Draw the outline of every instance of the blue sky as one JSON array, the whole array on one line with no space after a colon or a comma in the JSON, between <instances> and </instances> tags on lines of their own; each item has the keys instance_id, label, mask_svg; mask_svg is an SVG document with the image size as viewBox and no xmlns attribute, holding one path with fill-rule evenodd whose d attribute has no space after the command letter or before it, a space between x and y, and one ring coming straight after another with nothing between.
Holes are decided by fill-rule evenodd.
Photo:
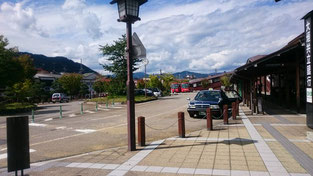
<instances>
[{"instance_id":1,"label":"blue sky","mask_svg":"<svg viewBox=\"0 0 313 176\"><path fill-rule=\"evenodd\" d=\"M141 39L147 50L147 58L150 62L147 68L147 73L158 73L161 68L165 72L176 72L186 70L207 73L218 71L228 71L244 64L249 57L261 54L268 54L284 46L289 41L303 32L303 22L299 19L313 8L313 0L283 0L277 4L272 0L150 0L140 8L140 16L142 20L135 23L133 29ZM45 0L39 1L29 0L19 1L21 0L8 1L0 0L0 34L8 38L11 46L18 46L18 50L51 56L65 56L77 62L82 58L85 65L101 73L106 74L99 63L108 63L107 59L100 54L99 45L111 44L115 40L125 33L125 24L117 22L118 15L116 5L109 5L110 0ZM140 67L138 71L143 71L144 67Z\"/></svg>"}]
</instances>

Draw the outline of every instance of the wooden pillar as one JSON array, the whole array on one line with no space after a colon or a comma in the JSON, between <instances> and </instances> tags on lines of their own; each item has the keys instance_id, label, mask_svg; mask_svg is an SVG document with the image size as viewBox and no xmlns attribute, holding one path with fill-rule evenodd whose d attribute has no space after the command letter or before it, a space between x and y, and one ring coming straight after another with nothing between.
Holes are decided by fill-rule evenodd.
<instances>
[{"instance_id":1,"label":"wooden pillar","mask_svg":"<svg viewBox=\"0 0 313 176\"><path fill-rule=\"evenodd\" d=\"M298 113L300 113L300 66L299 62L300 58L297 54L296 63L297 61L296 68L296 108Z\"/></svg>"},{"instance_id":2,"label":"wooden pillar","mask_svg":"<svg viewBox=\"0 0 313 176\"><path fill-rule=\"evenodd\" d=\"M264 99L266 99L267 93L267 75L265 75L263 81L264 81L263 85L264 83Z\"/></svg>"},{"instance_id":3,"label":"wooden pillar","mask_svg":"<svg viewBox=\"0 0 313 176\"><path fill-rule=\"evenodd\" d=\"M285 75L286 73L285 80L285 94L286 108L288 108L289 110L290 106L290 91L289 82L286 80L288 80L288 76L286 72Z\"/></svg>"},{"instance_id":4,"label":"wooden pillar","mask_svg":"<svg viewBox=\"0 0 313 176\"><path fill-rule=\"evenodd\" d=\"M272 90L273 80L273 76L274 75L270 74L270 94L272 97Z\"/></svg>"}]
</instances>

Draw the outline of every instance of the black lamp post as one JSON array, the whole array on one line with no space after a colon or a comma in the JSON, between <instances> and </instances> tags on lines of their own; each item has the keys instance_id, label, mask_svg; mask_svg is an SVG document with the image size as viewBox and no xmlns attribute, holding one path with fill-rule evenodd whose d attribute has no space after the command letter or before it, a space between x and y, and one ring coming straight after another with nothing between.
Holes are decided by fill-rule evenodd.
<instances>
[{"instance_id":1,"label":"black lamp post","mask_svg":"<svg viewBox=\"0 0 313 176\"><path fill-rule=\"evenodd\" d=\"M127 109L128 143L128 150L131 151L135 151L136 149L135 126L135 110L134 89L133 72L132 68L133 64L132 37L132 23L137 22L135 21L140 20L139 15L139 9L140 5L144 4L148 0L114 0L109 4L113 4L117 3L118 7L119 17L118 21L121 22L125 22L126 24L127 47L126 51L127 55Z\"/></svg>"}]
</instances>

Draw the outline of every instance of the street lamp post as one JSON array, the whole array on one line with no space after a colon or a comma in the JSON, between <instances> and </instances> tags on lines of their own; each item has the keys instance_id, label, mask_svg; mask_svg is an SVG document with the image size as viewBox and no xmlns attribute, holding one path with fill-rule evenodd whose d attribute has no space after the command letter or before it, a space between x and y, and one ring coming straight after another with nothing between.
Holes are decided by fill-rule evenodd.
<instances>
[{"instance_id":1,"label":"street lamp post","mask_svg":"<svg viewBox=\"0 0 313 176\"><path fill-rule=\"evenodd\" d=\"M113 4L117 3L118 7L119 18L118 21L121 22L125 22L126 24L127 50L126 48L127 56L127 112L128 146L128 150L131 151L135 151L136 149L135 126L135 110L134 89L133 72L132 68L133 64L132 37L132 23L137 22L135 21L140 20L139 15L139 6L148 1L146 0L114 0L109 4Z\"/></svg>"}]
</instances>

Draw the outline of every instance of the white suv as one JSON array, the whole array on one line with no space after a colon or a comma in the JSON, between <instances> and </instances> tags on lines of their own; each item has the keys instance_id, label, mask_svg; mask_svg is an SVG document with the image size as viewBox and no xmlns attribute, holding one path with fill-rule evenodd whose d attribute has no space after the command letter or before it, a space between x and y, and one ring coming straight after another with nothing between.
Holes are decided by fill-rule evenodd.
<instances>
[{"instance_id":1,"label":"white suv","mask_svg":"<svg viewBox=\"0 0 313 176\"><path fill-rule=\"evenodd\" d=\"M52 101L53 103L58 102L62 103L63 102L69 102L69 97L62 93L54 93L52 96Z\"/></svg>"}]
</instances>

